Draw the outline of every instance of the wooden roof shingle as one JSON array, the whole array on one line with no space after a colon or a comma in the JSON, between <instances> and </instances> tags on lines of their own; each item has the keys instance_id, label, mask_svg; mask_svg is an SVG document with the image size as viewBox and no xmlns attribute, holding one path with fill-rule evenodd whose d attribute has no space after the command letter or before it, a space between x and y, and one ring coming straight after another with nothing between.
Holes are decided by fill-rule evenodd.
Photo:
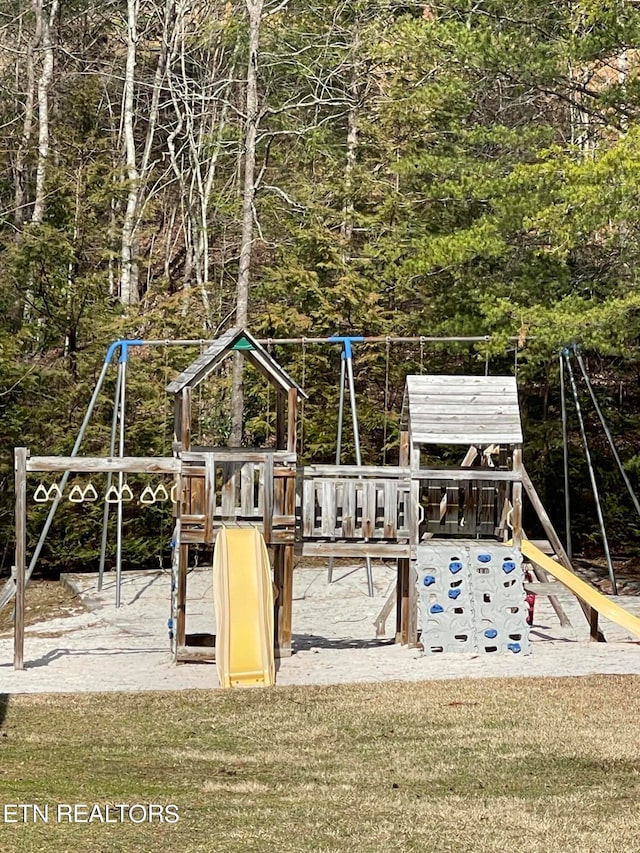
<instances>
[{"instance_id":1,"label":"wooden roof shingle","mask_svg":"<svg viewBox=\"0 0 640 853\"><path fill-rule=\"evenodd\" d=\"M202 381L232 352L238 350L265 376L284 392L295 389L299 396L307 398L304 391L288 374L265 348L245 329L233 328L226 331L180 374L166 386L167 393L177 394L187 387L195 387Z\"/></svg>"},{"instance_id":2,"label":"wooden roof shingle","mask_svg":"<svg viewBox=\"0 0 640 853\"><path fill-rule=\"evenodd\" d=\"M408 421L412 443L419 444L522 444L523 440L516 379L511 376L497 376L413 375L407 377L403 410L403 419Z\"/></svg>"}]
</instances>

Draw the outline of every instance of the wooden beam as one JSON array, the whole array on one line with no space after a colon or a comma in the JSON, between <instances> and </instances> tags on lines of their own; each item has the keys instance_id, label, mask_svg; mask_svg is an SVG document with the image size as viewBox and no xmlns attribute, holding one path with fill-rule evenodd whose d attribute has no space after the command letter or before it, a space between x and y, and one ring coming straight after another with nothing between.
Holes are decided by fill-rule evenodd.
<instances>
[{"instance_id":1,"label":"wooden beam","mask_svg":"<svg viewBox=\"0 0 640 853\"><path fill-rule=\"evenodd\" d=\"M213 455L216 462L263 462L268 455L274 456L274 464L282 465L296 463L296 453L290 453L285 450L260 450L245 448L222 448L212 447L208 448L192 447L191 451L182 451L181 456L182 461L186 463L198 463L204 467L208 456Z\"/></svg>"},{"instance_id":2,"label":"wooden beam","mask_svg":"<svg viewBox=\"0 0 640 853\"><path fill-rule=\"evenodd\" d=\"M557 589L558 583L549 583L547 573L540 567L535 564L531 564L532 570L539 583L537 584L531 584L531 586L536 587L546 586L551 587L556 587L556 591L552 590L548 595L548 600L557 616L562 627L572 627L571 621L565 610L557 597L557 592L563 591ZM566 588L562 588L571 595L573 595ZM544 594L540 589L540 594ZM525 588L528 586L525 582Z\"/></svg>"},{"instance_id":3,"label":"wooden beam","mask_svg":"<svg viewBox=\"0 0 640 853\"><path fill-rule=\"evenodd\" d=\"M570 571L574 571L571 562L535 488L526 470L523 465L522 472L524 489L536 512L551 544L562 565ZM598 612L581 599L577 597L586 619L589 623L591 639L604 643L605 639L598 626Z\"/></svg>"},{"instance_id":4,"label":"wooden beam","mask_svg":"<svg viewBox=\"0 0 640 853\"><path fill-rule=\"evenodd\" d=\"M176 656L176 663L193 662L214 662L216 658L215 651L215 647L185 645L177 647Z\"/></svg>"},{"instance_id":5,"label":"wooden beam","mask_svg":"<svg viewBox=\"0 0 640 853\"><path fill-rule=\"evenodd\" d=\"M525 591L550 598L559 594L569 596L574 594L565 587L555 581L551 582L538 582L534 583L525 581L524 586Z\"/></svg>"},{"instance_id":6,"label":"wooden beam","mask_svg":"<svg viewBox=\"0 0 640 853\"><path fill-rule=\"evenodd\" d=\"M409 467L409 450L410 446L409 439L409 432L406 430L401 430L399 438L399 466Z\"/></svg>"},{"instance_id":7,"label":"wooden beam","mask_svg":"<svg viewBox=\"0 0 640 853\"><path fill-rule=\"evenodd\" d=\"M16 537L15 552L15 582L16 586L14 628L14 670L24 670L24 626L25 604L26 566L26 479L28 450L23 447L15 448L15 533Z\"/></svg>"},{"instance_id":8,"label":"wooden beam","mask_svg":"<svg viewBox=\"0 0 640 853\"><path fill-rule=\"evenodd\" d=\"M478 455L478 450L475 445L471 445L468 449L461 463L461 467L470 467L473 463Z\"/></svg>"},{"instance_id":9,"label":"wooden beam","mask_svg":"<svg viewBox=\"0 0 640 853\"><path fill-rule=\"evenodd\" d=\"M63 472L68 471L74 473L106 473L110 472L164 474L178 474L181 469L181 460L173 457L81 457L44 456L28 458L26 465L27 472Z\"/></svg>"},{"instance_id":10,"label":"wooden beam","mask_svg":"<svg viewBox=\"0 0 640 853\"><path fill-rule=\"evenodd\" d=\"M301 476L305 478L319 478L326 477L347 478L352 477L364 479L368 477L407 479L413 477L422 480L432 480L467 481L518 482L521 478L521 473L517 471L504 469L468 468L426 468L399 466L311 465L300 469Z\"/></svg>"},{"instance_id":11,"label":"wooden beam","mask_svg":"<svg viewBox=\"0 0 640 853\"><path fill-rule=\"evenodd\" d=\"M379 542L370 540L366 543L364 540L346 541L304 540L300 546L300 552L303 556L324 557L330 556L352 558L363 558L367 556L374 558L397 558L408 557L410 553L409 545L396 542ZM273 539L277 538L274 530Z\"/></svg>"},{"instance_id":12,"label":"wooden beam","mask_svg":"<svg viewBox=\"0 0 640 853\"><path fill-rule=\"evenodd\" d=\"M386 622L396 603L397 585L392 588L392 589L388 597L379 613L373 623L376 630L376 637L379 638L384 636L386 627Z\"/></svg>"}]
</instances>

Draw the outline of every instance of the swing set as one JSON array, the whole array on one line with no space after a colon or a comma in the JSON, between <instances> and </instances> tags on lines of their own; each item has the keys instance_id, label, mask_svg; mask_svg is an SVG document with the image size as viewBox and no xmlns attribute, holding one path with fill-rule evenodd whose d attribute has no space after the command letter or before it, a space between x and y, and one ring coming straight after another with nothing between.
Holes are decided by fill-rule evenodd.
<instances>
[{"instance_id":1,"label":"swing set","mask_svg":"<svg viewBox=\"0 0 640 853\"><path fill-rule=\"evenodd\" d=\"M568 422L565 372L568 377L574 404L574 409L578 423L599 525L606 562L613 595L618 595L618 585L609 545L601 499L590 449L578 390L578 386L572 364L572 357L577 364L585 386L620 474L636 511L640 518L640 502L622 462L612 435L597 398L582 355L578 346L574 345L562 349L559 358L559 364L563 449L563 468L564 476L566 551L570 560L573 555L571 528Z\"/></svg>"}]
</instances>

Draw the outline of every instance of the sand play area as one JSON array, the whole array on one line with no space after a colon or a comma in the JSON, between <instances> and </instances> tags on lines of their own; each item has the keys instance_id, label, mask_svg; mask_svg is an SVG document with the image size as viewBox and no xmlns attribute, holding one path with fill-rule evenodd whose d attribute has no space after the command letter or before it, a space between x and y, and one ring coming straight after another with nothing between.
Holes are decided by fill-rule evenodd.
<instances>
[{"instance_id":1,"label":"sand play area","mask_svg":"<svg viewBox=\"0 0 640 853\"><path fill-rule=\"evenodd\" d=\"M608 621L601 620L607 643L589 642L587 623L573 595L560 590L559 596L571 620L572 628L562 628L546 597L537 597L530 655L424 655L418 650L394 645L395 612L387 619L385 640L376 639L373 623L395 582L395 566L374 561L375 598L368 597L364 564L336 565L333 584L328 584L326 566L296 567L293 609L294 655L278 662L278 685L523 676L575 676L591 674L640 674L640 644ZM12 633L0 634L0 692L9 693L169 690L218 687L215 664L208 663L175 665L170 657L167 623L170 607L170 576L168 572L127 572L123 574L122 607L115 609L115 575L107 573L102 592L98 592L96 574L67 575L67 582L76 593L64 614L27 627L25 645L25 671L14 672ZM191 569L188 586L187 630L212 632L214 625L211 569L205 567ZM617 601L640 614L640 598L626 595Z\"/></svg>"}]
</instances>

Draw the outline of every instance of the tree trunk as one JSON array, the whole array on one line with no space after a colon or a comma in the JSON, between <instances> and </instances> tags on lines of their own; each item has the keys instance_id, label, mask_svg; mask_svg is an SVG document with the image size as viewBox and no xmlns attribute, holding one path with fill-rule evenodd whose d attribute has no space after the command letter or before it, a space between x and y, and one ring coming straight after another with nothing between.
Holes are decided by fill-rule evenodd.
<instances>
[{"instance_id":1,"label":"tree trunk","mask_svg":"<svg viewBox=\"0 0 640 853\"><path fill-rule=\"evenodd\" d=\"M23 229L27 199L27 172L28 152L31 141L34 120L35 84L34 51L41 37L41 28L42 16L38 16L34 37L28 42L26 57L26 78L24 112L21 139L16 149L15 162L15 177L14 200L15 211L14 220L18 239Z\"/></svg>"},{"instance_id":2,"label":"tree trunk","mask_svg":"<svg viewBox=\"0 0 640 853\"><path fill-rule=\"evenodd\" d=\"M36 28L41 28L42 67L37 87L38 113L38 153L35 196L32 217L32 223L39 226L44 219L45 199L45 185L47 173L47 164L49 153L49 89L53 75L54 59L50 33L57 14L58 0L52 0L48 18L41 0L34 0L34 11L37 23Z\"/></svg>"},{"instance_id":3,"label":"tree trunk","mask_svg":"<svg viewBox=\"0 0 640 853\"><path fill-rule=\"evenodd\" d=\"M341 234L346 245L344 259L346 263L350 260L353 225L354 204L353 195L353 176L356 163L359 140L359 110L360 100L359 75L360 23L358 13L356 14L351 35L351 49L350 74L348 88L348 98L349 106L347 116L346 158L345 171L345 199L343 211L343 221L341 227Z\"/></svg>"},{"instance_id":4,"label":"tree trunk","mask_svg":"<svg viewBox=\"0 0 640 853\"><path fill-rule=\"evenodd\" d=\"M235 326L241 328L246 327L248 320L248 306L253 240L256 157L256 143L259 120L258 95L258 65L260 26L264 4L263 0L245 0L249 18L249 51L247 71L243 193L242 198L242 223L237 284ZM242 383L243 375L243 361L240 354L236 354L233 367L231 411L231 431L229 441L230 446L241 446L244 400Z\"/></svg>"},{"instance_id":5,"label":"tree trunk","mask_svg":"<svg viewBox=\"0 0 640 853\"><path fill-rule=\"evenodd\" d=\"M134 132L134 94L137 36L137 0L127 0L127 53L123 94L123 126L128 188L126 207L122 226L121 243L120 300L125 305L135 304L139 299L138 280L138 269L135 257L135 222L137 210L138 189L137 184L139 177L136 161L136 154Z\"/></svg>"}]
</instances>

